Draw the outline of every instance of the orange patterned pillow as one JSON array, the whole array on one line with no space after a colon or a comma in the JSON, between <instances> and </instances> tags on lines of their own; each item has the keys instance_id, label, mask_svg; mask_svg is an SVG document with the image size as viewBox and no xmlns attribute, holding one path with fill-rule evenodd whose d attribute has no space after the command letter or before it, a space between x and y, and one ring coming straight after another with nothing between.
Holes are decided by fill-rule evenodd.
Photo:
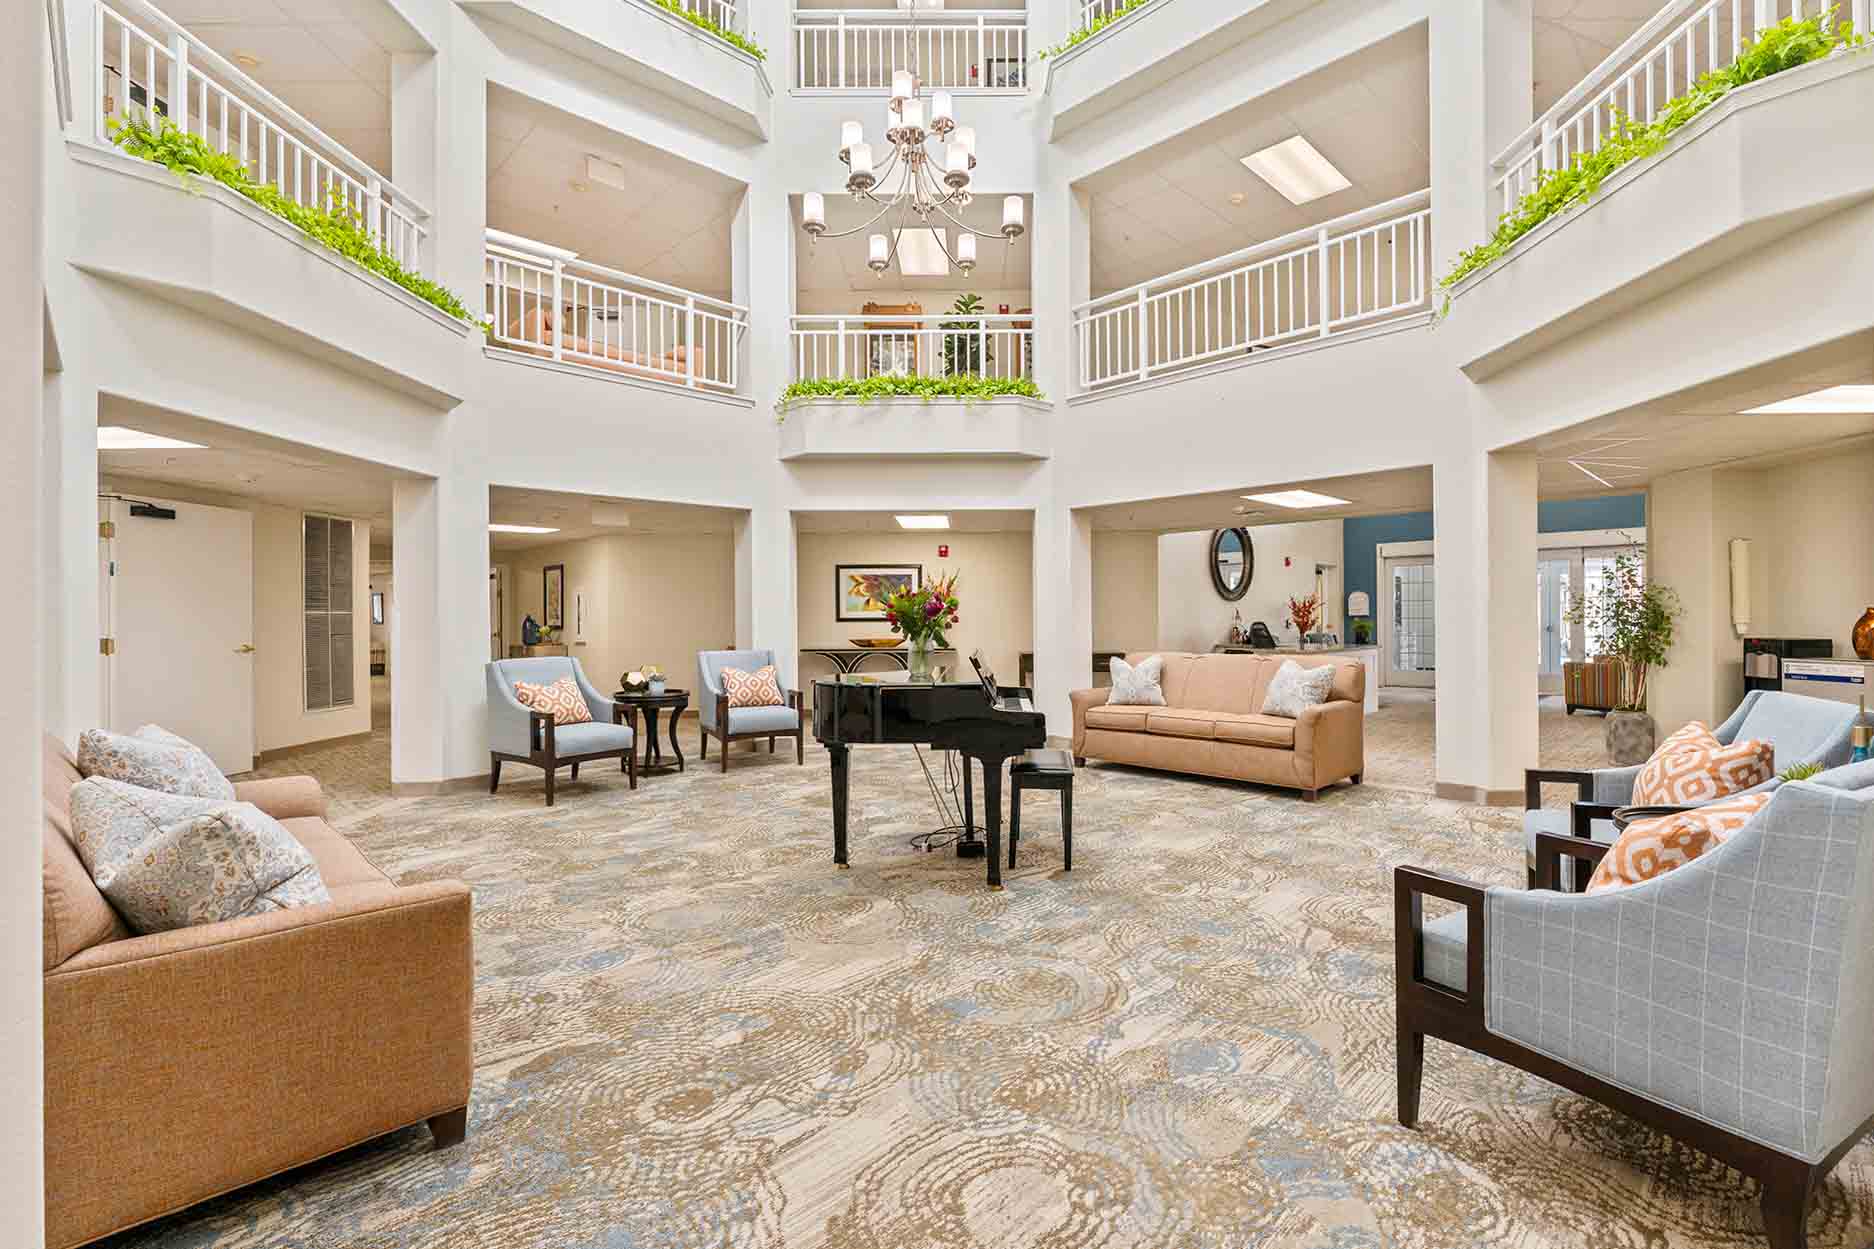
<instances>
[{"instance_id":1,"label":"orange patterned pillow","mask_svg":"<svg viewBox=\"0 0 1874 1249\"><path fill-rule=\"evenodd\" d=\"M1736 796L1689 811L1633 822L1624 830L1597 867L1586 889L1590 893L1619 888L1658 877L1718 846L1767 804L1771 796L1768 792Z\"/></svg>"},{"instance_id":2,"label":"orange patterned pillow","mask_svg":"<svg viewBox=\"0 0 1874 1249\"><path fill-rule=\"evenodd\" d=\"M1693 722L1666 738L1636 776L1631 801L1636 805L1691 805L1709 802L1768 782L1774 774L1774 747L1769 743L1751 740L1722 745L1703 722Z\"/></svg>"},{"instance_id":3,"label":"orange patterned pillow","mask_svg":"<svg viewBox=\"0 0 1874 1249\"><path fill-rule=\"evenodd\" d=\"M752 673L731 667L722 668L721 675L723 688L728 697L729 708L785 705L785 701L779 688L774 665L765 665Z\"/></svg>"},{"instance_id":4,"label":"orange patterned pillow","mask_svg":"<svg viewBox=\"0 0 1874 1249\"><path fill-rule=\"evenodd\" d=\"M571 677L563 677L546 686L521 682L515 682L516 700L533 710L552 714L556 727L592 722L593 717L582 693Z\"/></svg>"}]
</instances>

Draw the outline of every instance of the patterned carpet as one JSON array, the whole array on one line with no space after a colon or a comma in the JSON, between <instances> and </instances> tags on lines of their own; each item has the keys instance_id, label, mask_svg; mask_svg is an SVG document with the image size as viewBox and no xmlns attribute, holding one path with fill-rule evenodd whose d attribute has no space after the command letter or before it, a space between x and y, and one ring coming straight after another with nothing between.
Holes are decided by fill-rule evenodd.
<instances>
[{"instance_id":1,"label":"patterned carpet","mask_svg":"<svg viewBox=\"0 0 1874 1249\"><path fill-rule=\"evenodd\" d=\"M1076 780L1076 870L1062 874L1055 796L1031 795L1019 865L1001 895L984 891L981 863L911 852L906 839L937 822L908 750L855 750L853 871L832 870L826 757L737 753L735 769L649 777L634 794L615 770L588 771L549 812L533 779L487 794L395 801L364 774L384 767L381 750L360 744L297 756L339 788L338 823L402 880L460 876L475 887L478 967L476 1092L467 1144L436 1154L423 1128L408 1130L109 1242L131 1246L539 1249L1140 1249L1176 1246L1761 1246L1755 1190L1718 1164L1533 1078L1435 1042L1429 1046L1423 1130L1407 1133L1393 1122L1392 865L1419 862L1487 881L1513 882L1523 871L1516 813L1456 806L1404 788L1337 788L1312 807L1280 792L1094 765ZM1824 1187L1809 1226L1816 1246L1867 1246L1874 1237L1874 1150L1863 1144Z\"/></svg>"}]
</instances>

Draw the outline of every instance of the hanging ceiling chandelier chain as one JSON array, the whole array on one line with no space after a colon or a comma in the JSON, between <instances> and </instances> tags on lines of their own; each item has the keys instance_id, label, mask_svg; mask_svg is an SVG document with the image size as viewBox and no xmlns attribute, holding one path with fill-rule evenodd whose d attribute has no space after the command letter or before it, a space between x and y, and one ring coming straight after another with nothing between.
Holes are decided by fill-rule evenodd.
<instances>
[{"instance_id":1,"label":"hanging ceiling chandelier chain","mask_svg":"<svg viewBox=\"0 0 1874 1249\"><path fill-rule=\"evenodd\" d=\"M918 27L913 16L910 32L909 68L894 70L886 126L884 160L877 164L860 121L844 121L838 158L848 166L847 190L855 199L880 206L877 215L848 231L828 232L823 194L809 191L803 198L803 227L812 238L844 238L866 232L895 211L899 225L889 235L874 233L870 235L868 265L880 275L893 265L906 231L927 228L950 264L968 275L977 265L976 239L1003 239L1011 246L1025 231L1023 199L1015 194L1004 198L1003 225L996 235L968 226L960 216L974 200L971 188L976 161L974 128L958 125L950 92L938 90L923 96L917 61ZM954 249L947 233L932 217L940 217L958 230ZM942 144L936 152L928 146L933 136Z\"/></svg>"}]
</instances>

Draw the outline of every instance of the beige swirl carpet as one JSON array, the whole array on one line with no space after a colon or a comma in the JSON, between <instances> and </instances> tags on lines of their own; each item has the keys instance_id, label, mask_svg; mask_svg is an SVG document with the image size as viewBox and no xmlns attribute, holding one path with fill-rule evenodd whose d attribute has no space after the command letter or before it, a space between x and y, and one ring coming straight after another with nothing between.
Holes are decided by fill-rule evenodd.
<instances>
[{"instance_id":1,"label":"beige swirl carpet","mask_svg":"<svg viewBox=\"0 0 1874 1249\"><path fill-rule=\"evenodd\" d=\"M1393 1123L1392 865L1412 861L1506 883L1523 871L1515 813L1457 807L1401 788L1336 789L1313 807L1276 792L1094 766L1078 777L1076 871L1061 874L1054 797L1032 796L1019 866L1002 895L984 892L980 864L911 853L905 839L935 822L907 750L855 751L853 871L831 869L826 756L738 756L737 770L648 778L634 795L615 771L589 772L546 811L537 780L516 780L501 793L399 802L350 776L383 762L359 746L314 756L345 793L338 820L380 864L406 880L458 875L475 886L478 942L477 1082L468 1142L439 1154L419 1127L120 1237L113 1246L467 1249L1141 1249L1178 1246L1581 1246L1587 1249L1762 1245L1754 1190L1726 1169L1611 1112L1512 1070L1431 1042L1421 1132ZM1815 1246L1867 1246L1874 1237L1874 1149L1860 1147L1825 1185L1809 1225Z\"/></svg>"}]
</instances>

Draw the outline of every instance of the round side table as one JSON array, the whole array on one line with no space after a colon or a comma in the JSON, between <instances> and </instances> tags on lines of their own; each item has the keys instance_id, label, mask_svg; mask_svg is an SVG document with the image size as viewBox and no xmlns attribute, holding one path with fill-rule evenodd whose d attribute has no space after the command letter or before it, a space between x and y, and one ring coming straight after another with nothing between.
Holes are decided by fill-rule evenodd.
<instances>
[{"instance_id":1,"label":"round side table","mask_svg":"<svg viewBox=\"0 0 1874 1249\"><path fill-rule=\"evenodd\" d=\"M684 770L685 760L679 744L677 730L681 714L689 705L689 694L687 690L667 688L660 694L619 691L612 695L616 703L636 708L645 720L643 757L639 767L641 773ZM663 711L669 712L668 739L674 759L664 760L657 733L659 713Z\"/></svg>"}]
</instances>

